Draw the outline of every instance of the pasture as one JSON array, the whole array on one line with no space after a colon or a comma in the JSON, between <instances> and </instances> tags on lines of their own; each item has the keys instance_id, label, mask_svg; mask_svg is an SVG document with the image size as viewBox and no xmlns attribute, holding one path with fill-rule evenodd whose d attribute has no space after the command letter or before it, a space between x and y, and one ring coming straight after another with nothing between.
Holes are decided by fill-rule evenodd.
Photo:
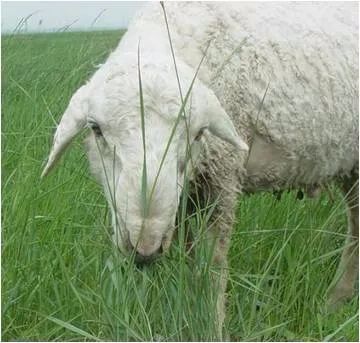
<instances>
[{"instance_id":1,"label":"pasture","mask_svg":"<svg viewBox=\"0 0 360 343\"><path fill-rule=\"evenodd\" d=\"M125 341L209 341L217 339L213 316L215 305L211 279L217 272L209 263L210 258L199 242L191 255L184 250L184 234L180 231L168 254L151 266L140 269L122 259L109 240L110 224L108 209L101 189L89 174L87 160L82 147L82 137L78 138L56 169L43 181L39 177L49 151L55 124L61 116L73 92L86 81L117 44L123 32L109 31L2 36L2 340ZM229 258L230 272L226 326L232 340L260 341L358 341L358 296L334 313L326 313L324 305L325 294L338 264L346 231L345 205L336 187L330 187L331 198L325 191L319 198L296 200L296 192L284 193L280 201L270 193L239 198L238 222L233 232ZM193 226L206 225L206 215L201 214ZM195 229L194 237L201 237Z\"/></svg>"}]
</instances>

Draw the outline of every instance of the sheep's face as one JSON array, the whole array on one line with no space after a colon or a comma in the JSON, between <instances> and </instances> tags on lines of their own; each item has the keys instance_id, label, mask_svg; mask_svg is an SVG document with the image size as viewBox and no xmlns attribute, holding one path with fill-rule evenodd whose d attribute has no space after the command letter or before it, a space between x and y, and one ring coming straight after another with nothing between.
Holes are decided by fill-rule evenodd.
<instances>
[{"instance_id":1,"label":"sheep's face","mask_svg":"<svg viewBox=\"0 0 360 343\"><path fill-rule=\"evenodd\" d=\"M143 256L153 256L168 246L173 232L178 203L184 181L185 169L191 169L191 163L187 163L188 157L192 152L193 161L196 157L194 153L201 134L201 129L197 134L191 133L188 139L193 143L187 150L187 142L185 120L179 122L170 142L174 121L167 121L153 111L145 115L145 155L139 113L129 118L131 122L119 121L118 125L102 125L97 122L90 124L94 131L87 139L88 152L91 168L103 185L105 193L111 208L115 242L123 252L130 252L135 246L138 253ZM132 127L125 130L123 126L128 124Z\"/></svg>"},{"instance_id":2,"label":"sheep's face","mask_svg":"<svg viewBox=\"0 0 360 343\"><path fill-rule=\"evenodd\" d=\"M176 214L185 176L191 175L201 149L202 135L206 130L240 149L246 150L247 146L237 134L230 120L212 91L198 81L193 85L190 98L186 96L195 72L179 67L182 84L182 94L187 100L184 111L173 66L161 62L157 65L144 63L141 70L143 101L140 101L140 90L137 65L130 61L122 66L108 64L106 70L93 77L92 82L78 90L73 97L56 131L53 147L43 174L47 174L68 144L85 125L93 130L87 140L87 148L91 169L102 184L111 209L115 244L126 254L135 252L138 261L149 261L169 246L174 228Z\"/></svg>"},{"instance_id":3,"label":"sheep's face","mask_svg":"<svg viewBox=\"0 0 360 343\"><path fill-rule=\"evenodd\" d=\"M108 202L112 211L113 237L115 243L126 255L136 249L138 260L148 261L169 247L174 229L177 208L185 177L190 175L196 163L201 145L201 138L205 127L199 118L186 119L192 116L191 100L185 109L185 113L180 113L181 101L176 89L171 92L164 84L164 80L146 79L147 73L143 74L144 109L144 121L142 125L138 85L128 82L126 95L121 95L124 91L124 81L118 94L114 84L109 84L100 96L102 100L100 108L98 98L92 99L90 106L93 110L87 121L93 132L87 138L88 155L92 171L103 185Z\"/></svg>"},{"instance_id":4,"label":"sheep's face","mask_svg":"<svg viewBox=\"0 0 360 343\"><path fill-rule=\"evenodd\" d=\"M169 245L174 228L179 199L182 189L186 167L190 167L191 163L186 163L186 145L185 130L181 124L173 137L166 154L169 139L171 135L171 126L158 119L156 126L147 124L145 134L145 157L140 128L124 132L116 137L112 134L116 127L103 129L101 135L95 132L88 137L87 142L89 159L92 171L103 185L108 202L112 211L113 236L115 244L125 253L130 253L135 248L139 255L146 257L157 255L159 251L165 250ZM193 145L190 149L194 151L194 146L199 144L192 136Z\"/></svg>"}]
</instances>

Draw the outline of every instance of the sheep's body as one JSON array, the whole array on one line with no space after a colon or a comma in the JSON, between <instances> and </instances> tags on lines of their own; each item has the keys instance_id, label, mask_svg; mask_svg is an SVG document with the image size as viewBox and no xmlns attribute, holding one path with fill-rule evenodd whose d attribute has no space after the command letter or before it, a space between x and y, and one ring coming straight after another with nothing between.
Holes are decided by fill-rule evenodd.
<instances>
[{"instance_id":1,"label":"sheep's body","mask_svg":"<svg viewBox=\"0 0 360 343\"><path fill-rule=\"evenodd\" d=\"M212 232L217 239L215 261L224 267L238 195L243 190L250 192L266 189L305 187L312 189L335 178L341 179L343 189L349 196L350 241L343 253L340 268L345 270L334 288L331 301L336 302L351 295L357 272L358 206L357 202L358 146L358 43L357 4L345 3L216 3L172 2L165 5L182 88L185 94L205 51L206 55L193 89L194 113L189 120L189 140L197 148L197 164L193 170L192 185L199 188L202 199L217 199L216 223ZM135 247L143 256L153 254L161 245L168 246L172 232L169 228L174 221L179 194L176 183L182 187L180 165L186 163L184 156L186 116L180 120L158 181L159 185L146 215L140 209L143 146L139 111L138 46L140 51L146 119L148 184L154 182L161 157L181 104L164 16L160 4L152 3L139 12L117 48L86 85L75 94L57 130L52 151L43 175L49 171L67 145L84 125L95 122L102 130L101 138L91 135L88 140L89 159L94 173L99 176L112 209L116 243L126 250ZM223 292L218 301L219 327L224 319L223 298L226 282L226 267L220 279ZM204 139L198 140L203 128L207 128ZM245 151L246 143L251 147L249 153ZM111 187L106 179L115 180ZM122 225L126 234L122 236Z\"/></svg>"},{"instance_id":2,"label":"sheep's body","mask_svg":"<svg viewBox=\"0 0 360 343\"><path fill-rule=\"evenodd\" d=\"M357 4L319 3L246 3L241 4L231 3L168 3L166 7L176 57L196 69L210 40L205 61L200 70L199 78L215 92L221 104L232 119L241 136L251 144L254 136L254 152L260 156L251 157L249 163L250 176L241 175L244 187L250 190L300 186L325 182L336 175L349 174L357 164L358 156L358 48ZM135 19L124 41L120 45L119 53L135 48L140 38L142 47L147 39L151 44L165 41L165 50L168 40L160 6L153 4ZM158 35L154 37L153 32L144 28L154 26L158 27ZM261 101L268 85L269 89L260 112ZM241 165L246 158L244 153L239 159ZM262 153L263 146L267 152Z\"/></svg>"},{"instance_id":3,"label":"sheep's body","mask_svg":"<svg viewBox=\"0 0 360 343\"><path fill-rule=\"evenodd\" d=\"M236 152L227 144L209 134L192 184L201 190L203 198L221 199L218 203L216 219L218 224L213 232L218 240L215 260L226 269L226 257L234 216L233 210L240 189L253 192L264 189L275 189L312 186L323 183L340 176L348 177L358 166L358 42L357 4L307 3L243 3L223 3L166 3L166 9L173 44L177 61L183 61L195 70L206 50L206 58L200 69L199 79L212 89L242 137L252 148L249 156L243 152ZM171 64L168 38L160 6L152 4L137 16L113 57L118 60L125 52L136 51L139 40L142 54L151 53L167 56ZM356 254L352 248L344 253L343 258L353 256L351 267L332 295L334 303L351 293L350 285L356 277ZM219 322L223 321L224 316L222 295L218 303ZM219 280L224 291L226 283L226 271ZM349 230L355 236L358 225L356 221ZM356 175L349 184L356 182ZM346 187L345 192L351 191L351 187ZM351 218L357 216L356 209ZM267 87L268 91L262 104Z\"/></svg>"}]
</instances>

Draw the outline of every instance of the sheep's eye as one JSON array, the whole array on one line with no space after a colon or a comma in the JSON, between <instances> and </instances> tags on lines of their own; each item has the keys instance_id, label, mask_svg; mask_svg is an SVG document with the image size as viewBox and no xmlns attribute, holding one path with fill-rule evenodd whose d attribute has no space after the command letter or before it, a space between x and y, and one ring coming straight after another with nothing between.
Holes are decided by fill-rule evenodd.
<instances>
[{"instance_id":1,"label":"sheep's eye","mask_svg":"<svg viewBox=\"0 0 360 343\"><path fill-rule=\"evenodd\" d=\"M98 137L102 136L102 132L98 124L94 122L90 122L89 125L90 127L94 133L96 137Z\"/></svg>"},{"instance_id":2,"label":"sheep's eye","mask_svg":"<svg viewBox=\"0 0 360 343\"><path fill-rule=\"evenodd\" d=\"M197 134L194 140L197 141L199 141L201 138L205 129L206 128L201 128Z\"/></svg>"}]
</instances>

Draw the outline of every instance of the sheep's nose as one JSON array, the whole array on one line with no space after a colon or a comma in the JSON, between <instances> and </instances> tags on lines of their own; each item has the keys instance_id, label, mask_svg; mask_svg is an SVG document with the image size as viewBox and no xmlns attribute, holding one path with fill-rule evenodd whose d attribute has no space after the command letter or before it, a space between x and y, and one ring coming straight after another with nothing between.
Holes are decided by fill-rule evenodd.
<instances>
[{"instance_id":1,"label":"sheep's nose","mask_svg":"<svg viewBox=\"0 0 360 343\"><path fill-rule=\"evenodd\" d=\"M135 252L135 258L134 260L137 266L142 266L147 265L153 262L162 252L162 247L161 245L158 249L150 254L145 254L138 251ZM134 250L135 250L134 246L133 249Z\"/></svg>"},{"instance_id":2,"label":"sheep's nose","mask_svg":"<svg viewBox=\"0 0 360 343\"><path fill-rule=\"evenodd\" d=\"M151 264L156 258L158 254L157 253L151 254L153 255L146 256L142 255L137 252L136 253L135 258L135 262L138 267L142 267L142 266Z\"/></svg>"}]
</instances>

